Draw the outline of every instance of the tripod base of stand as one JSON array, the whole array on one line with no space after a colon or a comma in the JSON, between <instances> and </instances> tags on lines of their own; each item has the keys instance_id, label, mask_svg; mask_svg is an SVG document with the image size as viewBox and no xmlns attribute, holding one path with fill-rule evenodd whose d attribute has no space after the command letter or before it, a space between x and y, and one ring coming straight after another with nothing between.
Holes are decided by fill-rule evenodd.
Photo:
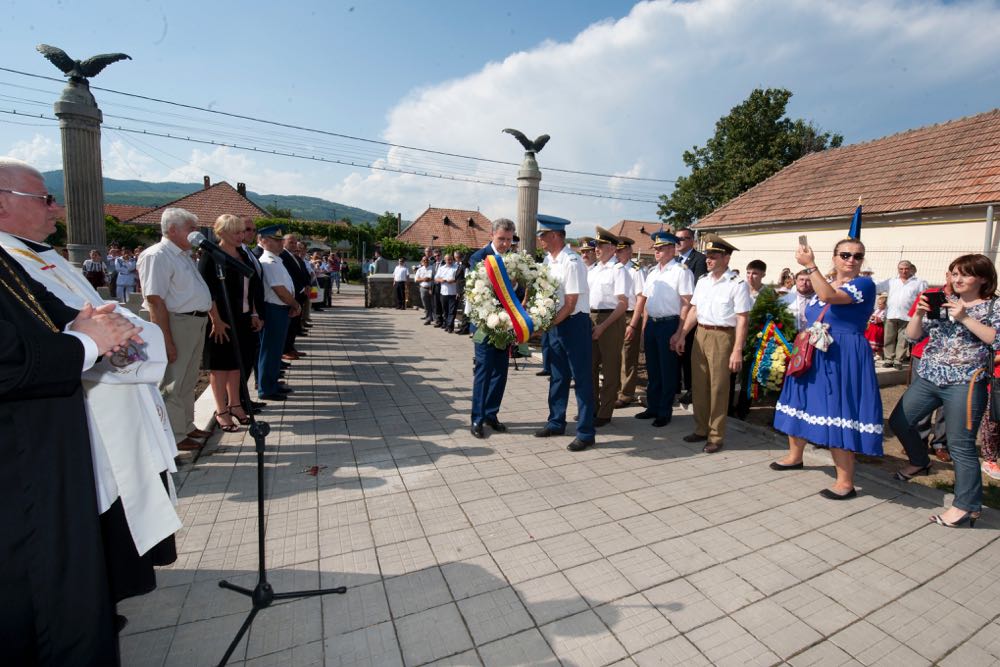
<instances>
[{"instance_id":1,"label":"tripod base of stand","mask_svg":"<svg viewBox=\"0 0 1000 667\"><path fill-rule=\"evenodd\" d=\"M239 643L248 630L259 611L268 607L276 600L314 597L329 594L345 594L347 589L343 586L332 588L276 593L268 581L260 581L252 590L247 588L235 585L224 580L219 582L219 587L236 592L250 598L252 602L252 608L238 632L228 647L220 663L220 667L226 664Z\"/></svg>"}]
</instances>

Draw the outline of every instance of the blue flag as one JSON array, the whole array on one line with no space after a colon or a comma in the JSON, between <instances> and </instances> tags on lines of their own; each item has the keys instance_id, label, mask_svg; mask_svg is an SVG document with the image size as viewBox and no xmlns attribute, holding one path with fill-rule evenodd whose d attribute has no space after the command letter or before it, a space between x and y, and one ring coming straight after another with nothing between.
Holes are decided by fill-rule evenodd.
<instances>
[{"instance_id":1,"label":"blue flag","mask_svg":"<svg viewBox=\"0 0 1000 667\"><path fill-rule=\"evenodd\" d=\"M862 206L859 204L856 209L853 216L848 235L850 239L860 240L862 220Z\"/></svg>"}]
</instances>

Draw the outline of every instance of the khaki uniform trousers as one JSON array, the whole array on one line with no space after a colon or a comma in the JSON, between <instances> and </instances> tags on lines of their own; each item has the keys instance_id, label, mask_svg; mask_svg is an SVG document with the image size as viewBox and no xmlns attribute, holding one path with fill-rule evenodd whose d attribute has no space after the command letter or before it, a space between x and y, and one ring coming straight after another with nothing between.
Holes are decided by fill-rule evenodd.
<instances>
[{"instance_id":1,"label":"khaki uniform trousers","mask_svg":"<svg viewBox=\"0 0 1000 667\"><path fill-rule=\"evenodd\" d=\"M640 323L632 338L624 340L622 351L622 362L621 387L618 399L626 401L631 401L635 399L636 388L638 381L639 358L642 347L641 341L643 325ZM623 318L627 324L632 319L633 311L627 311Z\"/></svg>"},{"instance_id":2,"label":"khaki uniform trousers","mask_svg":"<svg viewBox=\"0 0 1000 667\"><path fill-rule=\"evenodd\" d=\"M604 331L599 340L592 342L592 376L596 408L596 417L611 419L621 384L622 347L624 342L625 320L623 315ZM612 313L591 313L590 317L594 328L609 317ZM599 380L603 373L603 385Z\"/></svg>"},{"instance_id":3,"label":"khaki uniform trousers","mask_svg":"<svg viewBox=\"0 0 1000 667\"><path fill-rule=\"evenodd\" d=\"M194 418L195 390L201 365L208 321L207 317L169 313L170 330L177 352L176 361L168 364L159 387L165 404L176 443L186 439L188 433L195 429Z\"/></svg>"},{"instance_id":4,"label":"khaki uniform trousers","mask_svg":"<svg viewBox=\"0 0 1000 667\"><path fill-rule=\"evenodd\" d=\"M722 444L725 435L726 419L728 410L730 377L729 362L735 340L735 328L720 330L708 330L699 326L696 331L692 353L692 401L695 423L695 434L707 437L709 444Z\"/></svg>"},{"instance_id":5,"label":"khaki uniform trousers","mask_svg":"<svg viewBox=\"0 0 1000 667\"><path fill-rule=\"evenodd\" d=\"M908 320L896 319L886 319L884 326L884 340L883 357L885 361L902 363L908 352L908 344L905 334L905 330L908 324Z\"/></svg>"}]
</instances>

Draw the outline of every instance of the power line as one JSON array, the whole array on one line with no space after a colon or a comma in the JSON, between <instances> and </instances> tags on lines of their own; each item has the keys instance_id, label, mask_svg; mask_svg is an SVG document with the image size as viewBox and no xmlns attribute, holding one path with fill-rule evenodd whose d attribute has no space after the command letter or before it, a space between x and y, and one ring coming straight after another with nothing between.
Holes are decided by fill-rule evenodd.
<instances>
[{"instance_id":1,"label":"power line","mask_svg":"<svg viewBox=\"0 0 1000 667\"><path fill-rule=\"evenodd\" d=\"M518 185L468 177L409 170L385 166L359 163L347 160L334 159L313 155L304 155L275 149L269 150L255 147L185 136L176 136L166 133L136 129L120 126L107 126L109 130L132 133L137 135L150 136L213 146L230 148L263 154L280 156L389 172L413 175L452 181L511 188L517 189ZM642 199L549 188L540 188L540 191L577 196L583 196L600 199L657 204L657 200ZM0 109L0 113L21 117L36 118L53 121L59 119L41 114L25 114L14 110Z\"/></svg>"},{"instance_id":2,"label":"power line","mask_svg":"<svg viewBox=\"0 0 1000 667\"><path fill-rule=\"evenodd\" d=\"M232 118L324 135L393 148L399 148L437 155L511 166L519 166L519 163L497 160L399 144L312 128L202 107L98 86L91 86L92 89L129 97ZM545 168L549 171L606 178L661 183L675 183L676 179L658 179L591 172L550 167ZM0 70L24 76L52 81L63 82L58 78L30 73L0 66Z\"/></svg>"}]
</instances>

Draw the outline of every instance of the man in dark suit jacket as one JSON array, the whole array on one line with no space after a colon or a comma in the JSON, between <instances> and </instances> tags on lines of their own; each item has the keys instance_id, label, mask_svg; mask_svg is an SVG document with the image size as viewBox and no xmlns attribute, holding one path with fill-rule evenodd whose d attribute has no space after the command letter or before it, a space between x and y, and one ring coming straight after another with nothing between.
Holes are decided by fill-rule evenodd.
<instances>
[{"instance_id":1,"label":"man in dark suit jacket","mask_svg":"<svg viewBox=\"0 0 1000 667\"><path fill-rule=\"evenodd\" d=\"M262 270L259 260L262 249L259 244L251 250L248 245L256 240L257 230L252 218L248 216L240 216L244 224L244 236L243 243L239 251L245 263L254 268L255 276L251 278L249 285L251 312L257 316L251 321L255 332L259 332L263 328L264 306L264 287ZM257 368L260 348L259 337L255 335L250 337L252 344L252 349L243 351L245 360L249 362L246 368L248 374L252 374L256 380ZM245 411L258 410L263 404L251 401L251 406L243 406Z\"/></svg>"},{"instance_id":2,"label":"man in dark suit jacket","mask_svg":"<svg viewBox=\"0 0 1000 667\"><path fill-rule=\"evenodd\" d=\"M309 274L301 260L296 256L295 251L299 238L294 234L285 234L284 239L284 248L280 255L282 262L292 279L296 301L303 307L303 298L308 302L308 296L304 293L310 282ZM290 319L283 358L290 360L298 359L303 354L295 349L295 339L303 333L301 315Z\"/></svg>"},{"instance_id":3,"label":"man in dark suit jacket","mask_svg":"<svg viewBox=\"0 0 1000 667\"><path fill-rule=\"evenodd\" d=\"M676 260L689 268L694 274L695 282L708 272L705 255L694 248L694 232L689 229L680 229L675 234L678 240L676 252ZM692 353L695 332L693 329L686 338L685 348L679 368L680 378L677 386L682 390L679 399L680 403L691 404L692 374Z\"/></svg>"},{"instance_id":4,"label":"man in dark suit jacket","mask_svg":"<svg viewBox=\"0 0 1000 667\"><path fill-rule=\"evenodd\" d=\"M474 368L471 425L471 433L477 438L485 438L484 425L489 425L495 432L505 432L508 428L498 420L498 414L507 382L509 355L507 349L499 349L487 341L474 343ZM492 225L492 236L490 244L474 253L469 259L470 271L474 271L480 262L490 255L502 255L510 250L515 230L515 222L505 218L497 218Z\"/></svg>"}]
</instances>

